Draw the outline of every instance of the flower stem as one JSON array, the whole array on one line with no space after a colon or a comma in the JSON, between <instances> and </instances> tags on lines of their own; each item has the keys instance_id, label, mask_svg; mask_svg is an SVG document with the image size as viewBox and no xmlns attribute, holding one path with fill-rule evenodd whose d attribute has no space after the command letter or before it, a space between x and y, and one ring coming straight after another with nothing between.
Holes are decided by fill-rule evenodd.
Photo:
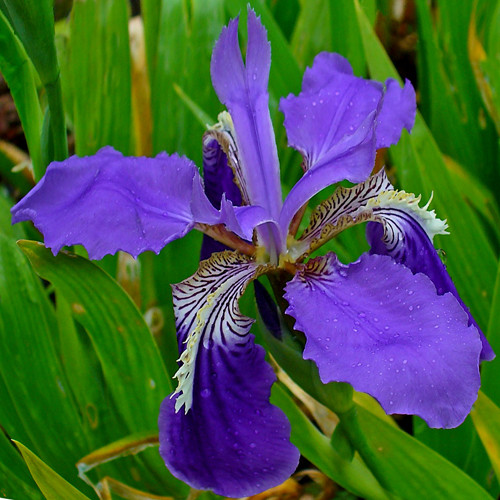
<instances>
[{"instance_id":1,"label":"flower stem","mask_svg":"<svg viewBox=\"0 0 500 500\"><path fill-rule=\"evenodd\" d=\"M52 134L53 146L53 160L62 160L68 157L68 152L67 140L64 111L62 97L62 93L60 76L58 75L57 79L53 82L45 85L50 113L50 122Z\"/></svg>"},{"instance_id":2,"label":"flower stem","mask_svg":"<svg viewBox=\"0 0 500 500\"><path fill-rule=\"evenodd\" d=\"M357 406L354 403L349 409L342 413L336 412L339 418L346 434L354 448L358 451L363 460L382 486L389 492L391 491L390 481L386 477L386 472L381 457L379 457L366 438L358 418Z\"/></svg>"}]
</instances>

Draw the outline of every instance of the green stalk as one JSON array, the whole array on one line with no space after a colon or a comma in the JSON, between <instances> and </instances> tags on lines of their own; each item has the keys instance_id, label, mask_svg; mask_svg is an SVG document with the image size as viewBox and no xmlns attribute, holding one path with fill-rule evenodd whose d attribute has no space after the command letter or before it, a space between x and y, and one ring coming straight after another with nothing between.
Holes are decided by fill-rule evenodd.
<instances>
[{"instance_id":1,"label":"green stalk","mask_svg":"<svg viewBox=\"0 0 500 500\"><path fill-rule=\"evenodd\" d=\"M62 97L60 74L58 74L56 80L51 83L45 85L45 89L47 94L48 104L50 115L50 125L53 144L53 158L49 158L52 160L62 160L68 157L68 151L65 118Z\"/></svg>"},{"instance_id":2,"label":"green stalk","mask_svg":"<svg viewBox=\"0 0 500 500\"><path fill-rule=\"evenodd\" d=\"M375 452L366 439L364 432L360 425L358 417L357 406L353 403L351 407L346 412L336 412L340 420L344 430L352 445L359 453L365 463L379 482L381 486L389 492L391 491L391 484L386 478L385 468L382 459Z\"/></svg>"}]
</instances>

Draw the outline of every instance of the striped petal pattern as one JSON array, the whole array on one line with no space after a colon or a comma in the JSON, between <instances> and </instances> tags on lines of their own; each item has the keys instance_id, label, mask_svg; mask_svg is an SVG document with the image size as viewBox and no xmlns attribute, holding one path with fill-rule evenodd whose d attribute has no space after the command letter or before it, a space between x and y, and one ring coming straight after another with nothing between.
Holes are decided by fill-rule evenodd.
<instances>
[{"instance_id":1,"label":"striped petal pattern","mask_svg":"<svg viewBox=\"0 0 500 500\"><path fill-rule=\"evenodd\" d=\"M290 426L283 412L269 402L271 386L275 380L274 372L266 362L263 348L255 344L253 336L249 332L253 320L241 314L238 301L248 284L267 269L236 253L228 251L212 255L209 260L202 262L197 273L173 288L174 304L180 346L183 351L180 358L181 365L177 373L179 387L172 397L164 399L159 416L160 440L160 452L169 470L176 476L196 488L213 490L217 494L233 497L248 496L281 483L292 474L298 462L299 452L290 442Z\"/></svg>"}]
</instances>

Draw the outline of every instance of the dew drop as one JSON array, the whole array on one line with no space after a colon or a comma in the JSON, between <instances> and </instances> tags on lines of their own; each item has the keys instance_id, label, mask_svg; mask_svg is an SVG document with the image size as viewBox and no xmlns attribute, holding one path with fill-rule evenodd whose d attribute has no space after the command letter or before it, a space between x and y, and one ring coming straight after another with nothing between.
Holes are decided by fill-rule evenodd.
<instances>
[{"instance_id":1,"label":"dew drop","mask_svg":"<svg viewBox=\"0 0 500 500\"><path fill-rule=\"evenodd\" d=\"M204 398L206 398L210 397L211 393L211 390L207 388L206 388L201 391L201 396Z\"/></svg>"}]
</instances>

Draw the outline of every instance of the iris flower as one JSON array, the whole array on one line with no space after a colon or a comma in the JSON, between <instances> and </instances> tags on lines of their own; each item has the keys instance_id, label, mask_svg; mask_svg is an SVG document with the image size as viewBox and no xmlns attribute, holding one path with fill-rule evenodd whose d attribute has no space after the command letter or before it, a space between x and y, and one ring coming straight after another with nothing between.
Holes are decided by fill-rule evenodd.
<instances>
[{"instance_id":1,"label":"iris flower","mask_svg":"<svg viewBox=\"0 0 500 500\"><path fill-rule=\"evenodd\" d=\"M432 243L433 235L446 233L446 225L414 195L395 190L383 171L371 176L377 150L398 142L403 128L412 129L416 109L414 89L407 80L403 88L392 78L383 84L354 76L347 60L336 54L320 53L305 73L301 93L280 100L289 145L302 153L304 174L283 201L276 144L268 107L268 80L272 54L265 29L252 9L248 13L248 41L244 63L238 41L238 19L233 19L223 29L212 54L211 75L216 94L229 111L219 114L219 123L208 130L203 139L205 185L194 163L184 156L160 154L154 158L125 157L108 146L92 156L51 163L38 185L12 209L14 223L30 219L45 236L45 243L55 254L65 245L83 244L92 260L122 250L134 256L148 250L158 252L168 243L196 228L230 248L204 260L195 274L172 288L180 354L177 391L162 403L159 420L160 452L171 472L192 486L232 497L248 496L283 482L294 471L300 452L290 442L290 426L283 412L268 401L275 375L250 330L253 320L240 313L238 302L250 282L265 274L284 276L284 298L288 305L285 313L295 319L295 329L305 335L304 358L316 362L322 382L346 382L376 398L387 413L418 414L432 427L454 427L463 422L478 394L480 361L495 356L456 290ZM343 230L365 221L371 250L346 266L332 252L310 260L307 256ZM325 188L346 179L355 187L338 189L314 210L306 230L296 238L298 223L310 198Z\"/></svg>"}]
</instances>

